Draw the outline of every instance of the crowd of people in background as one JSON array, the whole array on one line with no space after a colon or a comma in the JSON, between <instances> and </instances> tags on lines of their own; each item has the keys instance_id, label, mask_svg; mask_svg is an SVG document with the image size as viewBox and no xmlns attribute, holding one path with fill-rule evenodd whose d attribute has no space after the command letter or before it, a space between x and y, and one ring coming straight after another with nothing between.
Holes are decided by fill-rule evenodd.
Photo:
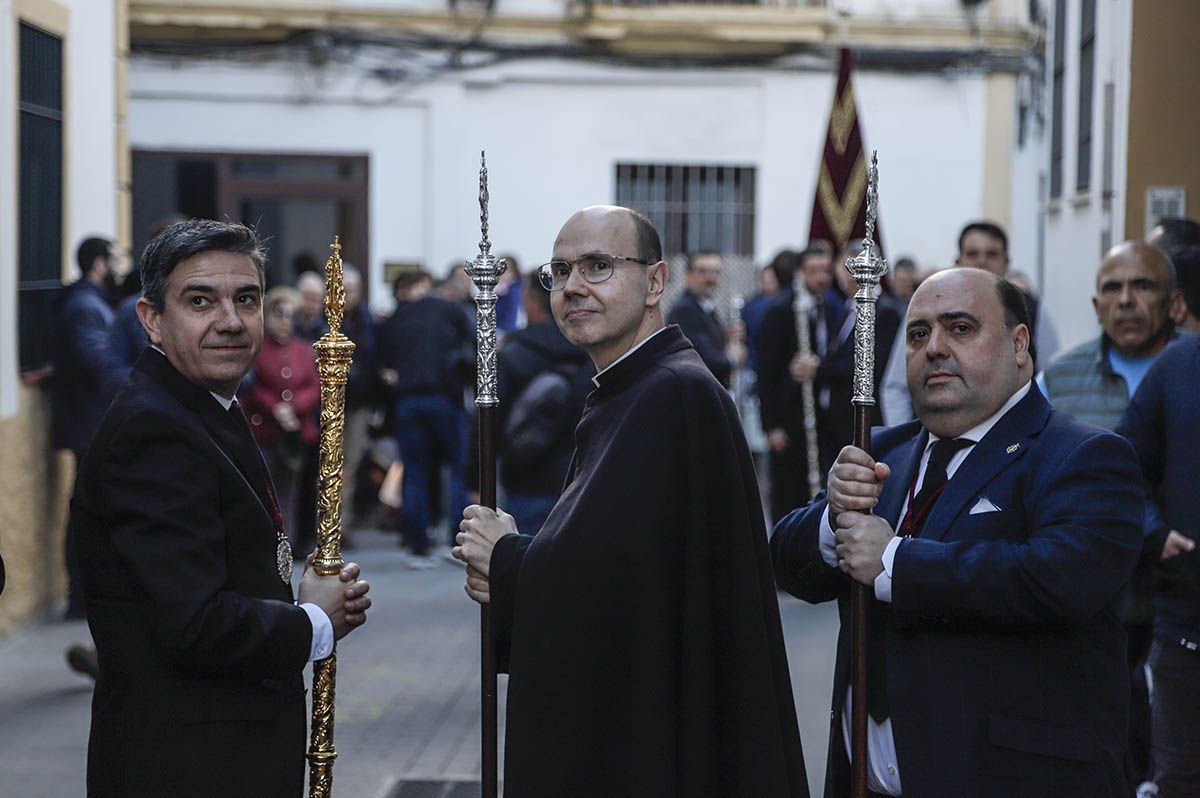
<instances>
[{"instance_id":1,"label":"crowd of people in background","mask_svg":"<svg viewBox=\"0 0 1200 798\"><path fill-rule=\"evenodd\" d=\"M1126 437L1135 447L1145 472L1147 508L1144 554L1122 602L1134 696L1126 772L1150 796L1156 779L1166 796L1193 794L1200 781L1200 622L1200 574L1194 550L1200 510L1190 483L1198 430L1187 404L1200 390L1200 223L1166 218L1144 240L1118 243L1099 262L1093 299L1100 335L1060 354L1055 323L1025 277L1011 267L1005 230L986 220L964 225L955 266L973 266L1006 278L1021 290L1028 314L1039 388L1055 407ZM378 316L367 305L361 272L347 264L345 333L357 345L346 393L343 543L352 548L356 530L367 527L395 530L413 568L429 568L448 555L462 510L474 498L476 469L472 443L475 337L473 285L460 267L440 280L416 268L393 279L394 311ZM817 451L815 482L820 482L851 435L856 287L844 264L863 249L857 240L836 250L823 240L781 251L757 272L758 293L746 299L737 318L722 314L716 303L724 265L721 253L705 249L688 255L681 275L684 289L668 312L722 386L735 392L749 440L763 442L756 456L766 512L774 522L810 500L810 447ZM552 314L548 285L509 256L499 292L500 493L520 532L536 534L559 495L575 449L574 430L585 409L595 370L587 355L565 339ZM268 286L263 305L267 332L261 354L238 394L272 477L288 536L301 560L315 545L320 390L312 343L326 332L323 275L304 270L291 285ZM135 273L121 285L129 263L111 240L90 237L77 247L80 280L63 290L56 307L53 444L81 458L113 394L147 345L136 311L140 287ZM911 258L899 257L877 300L874 422L895 425L914 418L905 375L905 306L927 273ZM74 543L67 537L68 617L83 616ZM67 658L74 669L95 675L94 652L73 646ZM801 394L810 389L812 419Z\"/></svg>"}]
</instances>

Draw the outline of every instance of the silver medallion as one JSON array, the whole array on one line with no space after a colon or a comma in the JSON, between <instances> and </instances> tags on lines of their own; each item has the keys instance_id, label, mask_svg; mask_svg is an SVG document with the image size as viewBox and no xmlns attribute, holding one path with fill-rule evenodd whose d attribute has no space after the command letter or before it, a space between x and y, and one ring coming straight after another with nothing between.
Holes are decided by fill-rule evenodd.
<instances>
[{"instance_id":1,"label":"silver medallion","mask_svg":"<svg viewBox=\"0 0 1200 798\"><path fill-rule=\"evenodd\" d=\"M282 536L279 540L277 548L277 566L280 577L284 583L291 584L293 569L293 556L291 547L289 541Z\"/></svg>"}]
</instances>

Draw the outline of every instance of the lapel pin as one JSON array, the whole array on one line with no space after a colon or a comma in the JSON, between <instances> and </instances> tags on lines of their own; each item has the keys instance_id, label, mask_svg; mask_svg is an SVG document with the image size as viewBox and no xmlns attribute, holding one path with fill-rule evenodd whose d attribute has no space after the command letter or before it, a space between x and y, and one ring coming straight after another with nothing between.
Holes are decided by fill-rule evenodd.
<instances>
[{"instance_id":1,"label":"lapel pin","mask_svg":"<svg viewBox=\"0 0 1200 798\"><path fill-rule=\"evenodd\" d=\"M1007 454L1011 454L1018 450L1020 446L1020 443L1015 443L1007 447L1006 452Z\"/></svg>"}]
</instances>

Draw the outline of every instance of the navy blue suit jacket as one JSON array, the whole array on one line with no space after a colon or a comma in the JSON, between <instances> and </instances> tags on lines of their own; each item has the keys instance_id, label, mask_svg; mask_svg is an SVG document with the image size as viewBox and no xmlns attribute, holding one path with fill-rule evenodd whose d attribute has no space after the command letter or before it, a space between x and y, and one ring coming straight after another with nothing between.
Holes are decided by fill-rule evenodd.
<instances>
[{"instance_id":1,"label":"navy blue suit jacket","mask_svg":"<svg viewBox=\"0 0 1200 798\"><path fill-rule=\"evenodd\" d=\"M1076 796L1090 798L1126 795L1119 759L1126 741L1129 688L1124 635L1114 605L1139 556L1142 512L1138 465L1130 446L1121 438L1051 408L1035 385L974 447L935 504L919 538L902 541L893 560L892 604L872 601L872 620L883 625L891 718L904 796L927 796ZM819 520L827 505L824 495L780 521L770 544L779 586L813 604L838 598L842 619L835 678L826 796L849 795L849 767L841 731L841 713L849 678L849 579L823 561L818 547ZM873 456L892 467L876 512L894 527L929 437L919 421L874 432ZM971 513L983 496L1000 510Z\"/></svg>"}]
</instances>

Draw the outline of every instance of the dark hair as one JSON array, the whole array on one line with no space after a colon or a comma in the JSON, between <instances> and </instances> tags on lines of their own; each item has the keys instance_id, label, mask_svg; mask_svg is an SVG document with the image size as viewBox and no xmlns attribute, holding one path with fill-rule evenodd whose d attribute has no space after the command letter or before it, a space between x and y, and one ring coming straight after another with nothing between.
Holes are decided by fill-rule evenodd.
<instances>
[{"instance_id":1,"label":"dark hair","mask_svg":"<svg viewBox=\"0 0 1200 798\"><path fill-rule=\"evenodd\" d=\"M1171 258L1176 274L1177 284L1182 292L1188 311L1192 316L1200 318L1200 244L1180 246L1175 250Z\"/></svg>"},{"instance_id":2,"label":"dark hair","mask_svg":"<svg viewBox=\"0 0 1200 798\"><path fill-rule=\"evenodd\" d=\"M180 262L203 252L216 251L248 255L259 273L260 285L264 282L265 251L254 230L242 224L205 219L192 219L175 223L167 227L146 246L142 254L140 268L144 296L156 309L163 310L165 303L166 283L171 273Z\"/></svg>"},{"instance_id":3,"label":"dark hair","mask_svg":"<svg viewBox=\"0 0 1200 798\"><path fill-rule=\"evenodd\" d=\"M110 240L98 237L90 237L83 240L79 246L76 253L77 262L83 277L86 276L96 258L109 259L112 244Z\"/></svg>"},{"instance_id":4,"label":"dark hair","mask_svg":"<svg viewBox=\"0 0 1200 798\"><path fill-rule=\"evenodd\" d=\"M1013 283L1002 277L992 275L995 279L997 295L1003 311L1005 328L1012 330L1019 324L1024 324L1029 332L1028 350L1032 362L1036 365L1036 345L1033 339L1026 294Z\"/></svg>"},{"instance_id":5,"label":"dark hair","mask_svg":"<svg viewBox=\"0 0 1200 798\"><path fill-rule=\"evenodd\" d=\"M544 287L539 279L530 279L526 281L525 290L531 294L538 304L547 314L552 316L551 303L551 293Z\"/></svg>"},{"instance_id":6,"label":"dark hair","mask_svg":"<svg viewBox=\"0 0 1200 798\"><path fill-rule=\"evenodd\" d=\"M1166 217L1159 220L1156 226L1162 228L1163 234L1157 245L1169 254L1173 256L1173 251L1188 246L1200 244L1200 223L1188 218L1174 217Z\"/></svg>"},{"instance_id":7,"label":"dark hair","mask_svg":"<svg viewBox=\"0 0 1200 798\"><path fill-rule=\"evenodd\" d=\"M775 275L780 289L786 289L792 285L795 272L802 260L800 254L790 249L783 249L776 254L767 266Z\"/></svg>"},{"instance_id":8,"label":"dark hair","mask_svg":"<svg viewBox=\"0 0 1200 798\"><path fill-rule=\"evenodd\" d=\"M902 256L896 260L893 266L893 270L908 269L915 270L917 265L914 259L908 256Z\"/></svg>"},{"instance_id":9,"label":"dark hair","mask_svg":"<svg viewBox=\"0 0 1200 798\"><path fill-rule=\"evenodd\" d=\"M637 257L652 264L662 261L662 249L660 236L653 224L647 216L640 212L632 209L627 209L634 226L635 239L637 248Z\"/></svg>"},{"instance_id":10,"label":"dark hair","mask_svg":"<svg viewBox=\"0 0 1200 798\"><path fill-rule=\"evenodd\" d=\"M825 257L832 258L833 254L832 247L826 242L822 240L818 240L812 242L803 250L795 254L795 271L801 271L807 265L808 261L816 257Z\"/></svg>"},{"instance_id":11,"label":"dark hair","mask_svg":"<svg viewBox=\"0 0 1200 798\"><path fill-rule=\"evenodd\" d=\"M424 281L432 281L431 275L420 268L401 271L395 278L393 282L393 297L402 290L407 290L419 284ZM452 273L446 277L445 282L451 279Z\"/></svg>"},{"instance_id":12,"label":"dark hair","mask_svg":"<svg viewBox=\"0 0 1200 798\"><path fill-rule=\"evenodd\" d=\"M688 254L686 264L686 271L693 271L695 261L699 258L706 257L722 257L718 251L711 249L700 249Z\"/></svg>"},{"instance_id":13,"label":"dark hair","mask_svg":"<svg viewBox=\"0 0 1200 798\"><path fill-rule=\"evenodd\" d=\"M958 249L961 254L965 237L973 232L980 232L999 240L1002 244L1003 250L1007 255L1008 249L1008 239L1004 230L997 224L993 222L983 220L979 220L967 224L960 233L958 241Z\"/></svg>"}]
</instances>

